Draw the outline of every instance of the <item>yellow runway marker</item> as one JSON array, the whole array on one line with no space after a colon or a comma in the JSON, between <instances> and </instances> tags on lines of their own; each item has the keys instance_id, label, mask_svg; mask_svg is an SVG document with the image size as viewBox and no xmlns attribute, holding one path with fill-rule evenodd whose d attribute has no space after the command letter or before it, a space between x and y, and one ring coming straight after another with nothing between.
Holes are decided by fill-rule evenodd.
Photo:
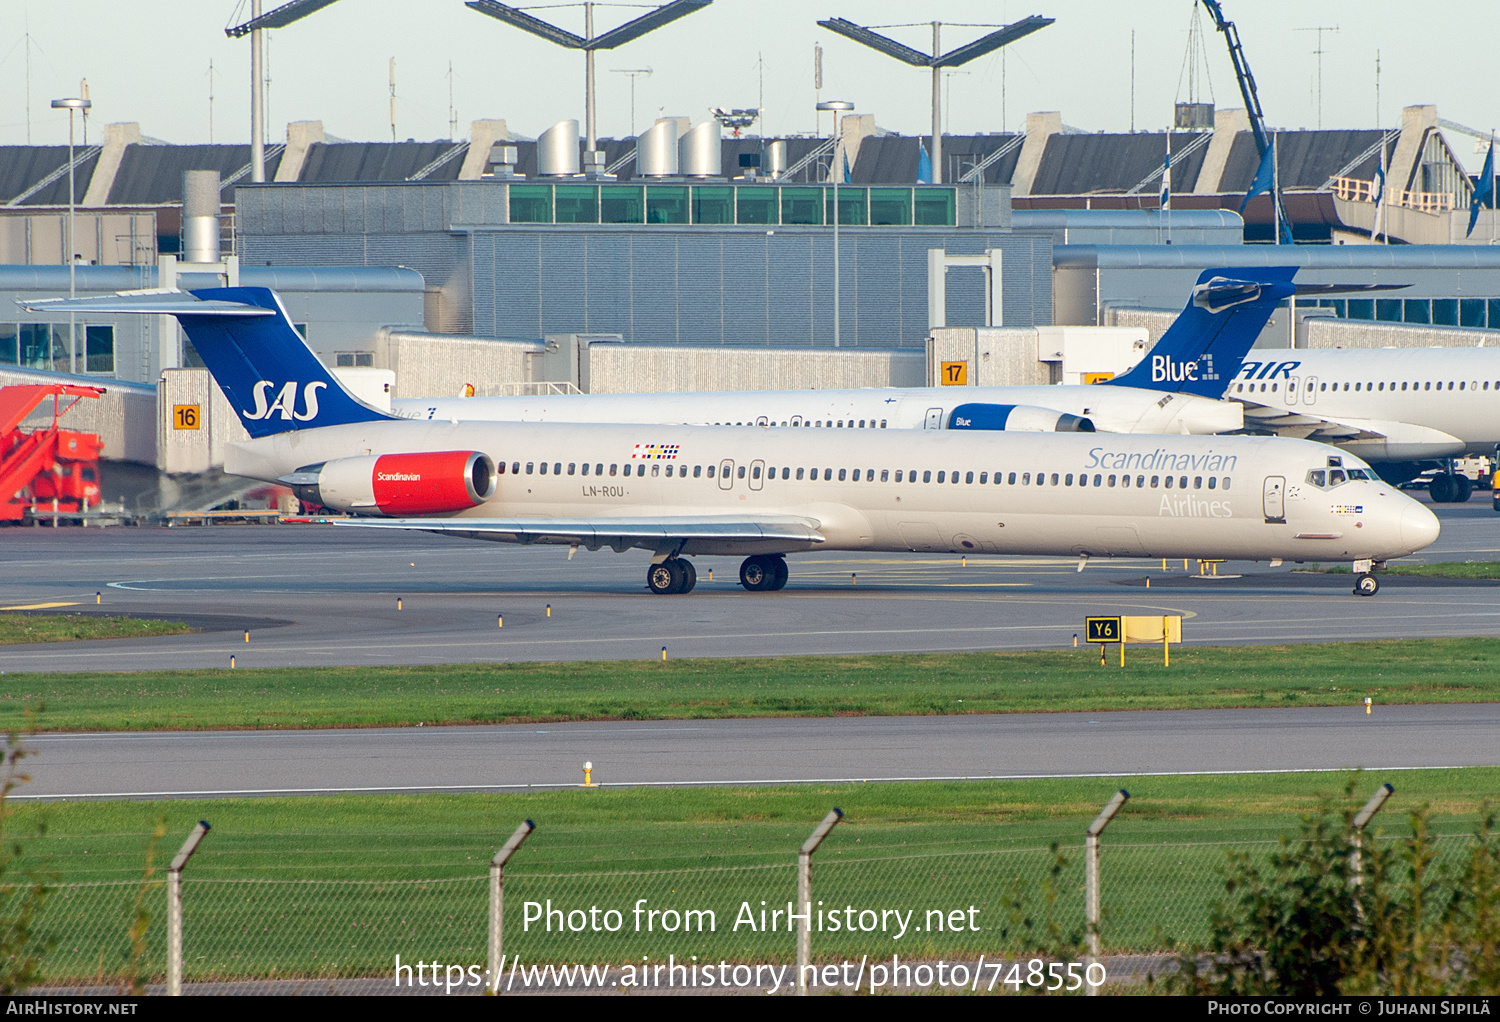
<instances>
[{"instance_id":1,"label":"yellow runway marker","mask_svg":"<svg viewBox=\"0 0 1500 1022\"><path fill-rule=\"evenodd\" d=\"M20 605L0 607L0 611L9 611L32 610L48 609L80 605L76 601L74 602L49 602L26 605Z\"/></svg>"}]
</instances>

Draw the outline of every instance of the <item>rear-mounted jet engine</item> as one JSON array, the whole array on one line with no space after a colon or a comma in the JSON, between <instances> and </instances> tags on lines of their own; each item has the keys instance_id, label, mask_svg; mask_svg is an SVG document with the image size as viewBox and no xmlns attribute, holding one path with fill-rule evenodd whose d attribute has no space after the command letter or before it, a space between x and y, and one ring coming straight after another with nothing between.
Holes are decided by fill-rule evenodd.
<instances>
[{"instance_id":1,"label":"rear-mounted jet engine","mask_svg":"<svg viewBox=\"0 0 1500 1022\"><path fill-rule=\"evenodd\" d=\"M479 452L449 451L341 458L300 468L279 480L290 486L301 501L331 509L367 515L406 516L457 512L480 505L494 495L495 469L491 458Z\"/></svg>"}]
</instances>

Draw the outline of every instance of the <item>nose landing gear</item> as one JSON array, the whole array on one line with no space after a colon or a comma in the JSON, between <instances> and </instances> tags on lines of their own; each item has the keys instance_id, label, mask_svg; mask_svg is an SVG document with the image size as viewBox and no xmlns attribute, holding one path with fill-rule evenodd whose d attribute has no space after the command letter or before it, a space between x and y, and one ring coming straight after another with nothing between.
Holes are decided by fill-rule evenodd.
<instances>
[{"instance_id":1,"label":"nose landing gear","mask_svg":"<svg viewBox=\"0 0 1500 1022\"><path fill-rule=\"evenodd\" d=\"M740 569L740 582L745 589L752 592L777 591L785 586L789 577L789 571L783 555L757 555L746 558Z\"/></svg>"},{"instance_id":2,"label":"nose landing gear","mask_svg":"<svg viewBox=\"0 0 1500 1022\"><path fill-rule=\"evenodd\" d=\"M1379 580L1372 574L1365 573L1356 576L1353 594L1357 596L1373 596L1379 591L1380 585Z\"/></svg>"}]
</instances>

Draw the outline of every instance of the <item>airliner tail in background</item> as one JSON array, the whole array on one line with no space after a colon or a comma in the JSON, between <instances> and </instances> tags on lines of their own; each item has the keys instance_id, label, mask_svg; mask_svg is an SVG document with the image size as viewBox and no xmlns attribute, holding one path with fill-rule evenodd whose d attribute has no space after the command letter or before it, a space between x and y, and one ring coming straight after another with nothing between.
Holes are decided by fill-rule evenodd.
<instances>
[{"instance_id":1,"label":"airliner tail in background","mask_svg":"<svg viewBox=\"0 0 1500 1022\"><path fill-rule=\"evenodd\" d=\"M1407 285L1340 284L1293 284L1298 266L1257 267L1208 268L1201 273L1181 314L1144 359L1128 372L1107 382L1114 385L1216 398L1223 396L1278 305L1295 296L1321 297L1401 288Z\"/></svg>"},{"instance_id":2,"label":"airliner tail in background","mask_svg":"<svg viewBox=\"0 0 1500 1022\"><path fill-rule=\"evenodd\" d=\"M98 298L40 300L20 303L29 310L173 315L179 320L190 341L233 407L251 437L262 437L297 429L380 420L391 417L358 401L336 380L294 328L276 293L264 287L236 287L178 291L134 292Z\"/></svg>"},{"instance_id":3,"label":"airliner tail in background","mask_svg":"<svg viewBox=\"0 0 1500 1022\"><path fill-rule=\"evenodd\" d=\"M1128 372L1108 382L1114 385L1216 398L1222 396L1279 303L1298 292L1292 281L1297 267L1258 267L1250 268L1210 268L1202 272L1184 309L1147 356Z\"/></svg>"}]
</instances>

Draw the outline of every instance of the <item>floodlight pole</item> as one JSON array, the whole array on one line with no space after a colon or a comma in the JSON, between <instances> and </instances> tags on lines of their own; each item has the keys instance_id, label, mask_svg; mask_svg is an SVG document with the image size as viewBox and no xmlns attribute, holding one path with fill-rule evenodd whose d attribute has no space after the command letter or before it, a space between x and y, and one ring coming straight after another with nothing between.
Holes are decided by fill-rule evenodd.
<instances>
[{"instance_id":1,"label":"floodlight pole","mask_svg":"<svg viewBox=\"0 0 1500 1022\"><path fill-rule=\"evenodd\" d=\"M263 43L263 30L255 28L250 33L252 93L251 100L252 133L251 144L251 180L255 183L265 183L264 119L262 75ZM262 13L262 0L251 0L251 21L258 19Z\"/></svg>"},{"instance_id":2,"label":"floodlight pole","mask_svg":"<svg viewBox=\"0 0 1500 1022\"><path fill-rule=\"evenodd\" d=\"M1086 869L1086 921L1089 945L1090 965L1098 961L1100 950L1099 930L1100 926L1099 857L1099 837L1130 796L1127 790L1121 789L1112 797L1086 831L1085 865ZM1097 995L1099 988L1086 983L1086 995Z\"/></svg>"},{"instance_id":3,"label":"floodlight pole","mask_svg":"<svg viewBox=\"0 0 1500 1022\"><path fill-rule=\"evenodd\" d=\"M942 70L938 63L941 52L940 35L941 23L935 20L932 24L933 37L932 48L933 57L932 76L932 183L939 184L943 182L942 165L941 98L940 86Z\"/></svg>"},{"instance_id":4,"label":"floodlight pole","mask_svg":"<svg viewBox=\"0 0 1500 1022\"><path fill-rule=\"evenodd\" d=\"M586 74L586 151L591 152L596 151L595 106L595 49L589 45L585 50ZM594 39L593 16L594 3L587 1L584 5L585 23L585 37L591 44Z\"/></svg>"},{"instance_id":5,"label":"floodlight pole","mask_svg":"<svg viewBox=\"0 0 1500 1022\"><path fill-rule=\"evenodd\" d=\"M839 113L854 110L854 105L847 101L834 100L817 103L817 110L831 110L834 120L834 151L832 172L833 190L833 320L834 348L841 347L840 294L841 285L840 266L840 218L838 190L842 175L842 162L847 162L847 156L842 147L842 119Z\"/></svg>"},{"instance_id":6,"label":"floodlight pole","mask_svg":"<svg viewBox=\"0 0 1500 1022\"><path fill-rule=\"evenodd\" d=\"M183 869L210 828L208 821L199 821L182 846L168 868L168 996L181 996L183 961L182 939L183 933L181 874Z\"/></svg>"},{"instance_id":7,"label":"floodlight pole","mask_svg":"<svg viewBox=\"0 0 1500 1022\"><path fill-rule=\"evenodd\" d=\"M527 818L517 829L492 859L490 871L489 965L489 977L493 993L498 995L500 991L500 977L503 971L503 876L505 864L535 828L535 823Z\"/></svg>"},{"instance_id":8,"label":"floodlight pole","mask_svg":"<svg viewBox=\"0 0 1500 1022\"><path fill-rule=\"evenodd\" d=\"M69 117L68 172L68 195L67 260L69 268L69 300L76 298L76 224L74 130L74 113L79 110L87 111L92 104L87 98L67 98L51 101L51 108L67 108ZM70 373L76 375L78 371L77 360L76 315L70 307L69 316L69 351Z\"/></svg>"},{"instance_id":9,"label":"floodlight pole","mask_svg":"<svg viewBox=\"0 0 1500 1022\"><path fill-rule=\"evenodd\" d=\"M1019 39L1053 23L1053 19L1034 15L1008 25L1002 26L973 42L958 47L946 54L941 51L941 22L932 22L933 38L932 51L930 55L841 18L821 20L819 25L910 65L930 68L932 72L932 183L941 183L943 179L941 101L941 75L943 69L957 67Z\"/></svg>"},{"instance_id":10,"label":"floodlight pole","mask_svg":"<svg viewBox=\"0 0 1500 1022\"><path fill-rule=\"evenodd\" d=\"M796 994L805 997L809 993L805 973L810 966L811 902L810 879L811 857L834 826L842 820L843 812L835 806L818 825L801 847L798 854L798 903L803 909L802 924L797 933L797 979Z\"/></svg>"},{"instance_id":11,"label":"floodlight pole","mask_svg":"<svg viewBox=\"0 0 1500 1022\"><path fill-rule=\"evenodd\" d=\"M709 5L713 0L672 0L623 25L597 36L594 32L593 11L595 0L586 0L583 4L585 20L584 36L579 36L533 17L520 8L511 7L496 0L466 0L466 6L567 48L584 50L585 59L585 151L591 153L597 151L595 95L595 49L613 49L679 18ZM590 162L591 171L598 166Z\"/></svg>"}]
</instances>

